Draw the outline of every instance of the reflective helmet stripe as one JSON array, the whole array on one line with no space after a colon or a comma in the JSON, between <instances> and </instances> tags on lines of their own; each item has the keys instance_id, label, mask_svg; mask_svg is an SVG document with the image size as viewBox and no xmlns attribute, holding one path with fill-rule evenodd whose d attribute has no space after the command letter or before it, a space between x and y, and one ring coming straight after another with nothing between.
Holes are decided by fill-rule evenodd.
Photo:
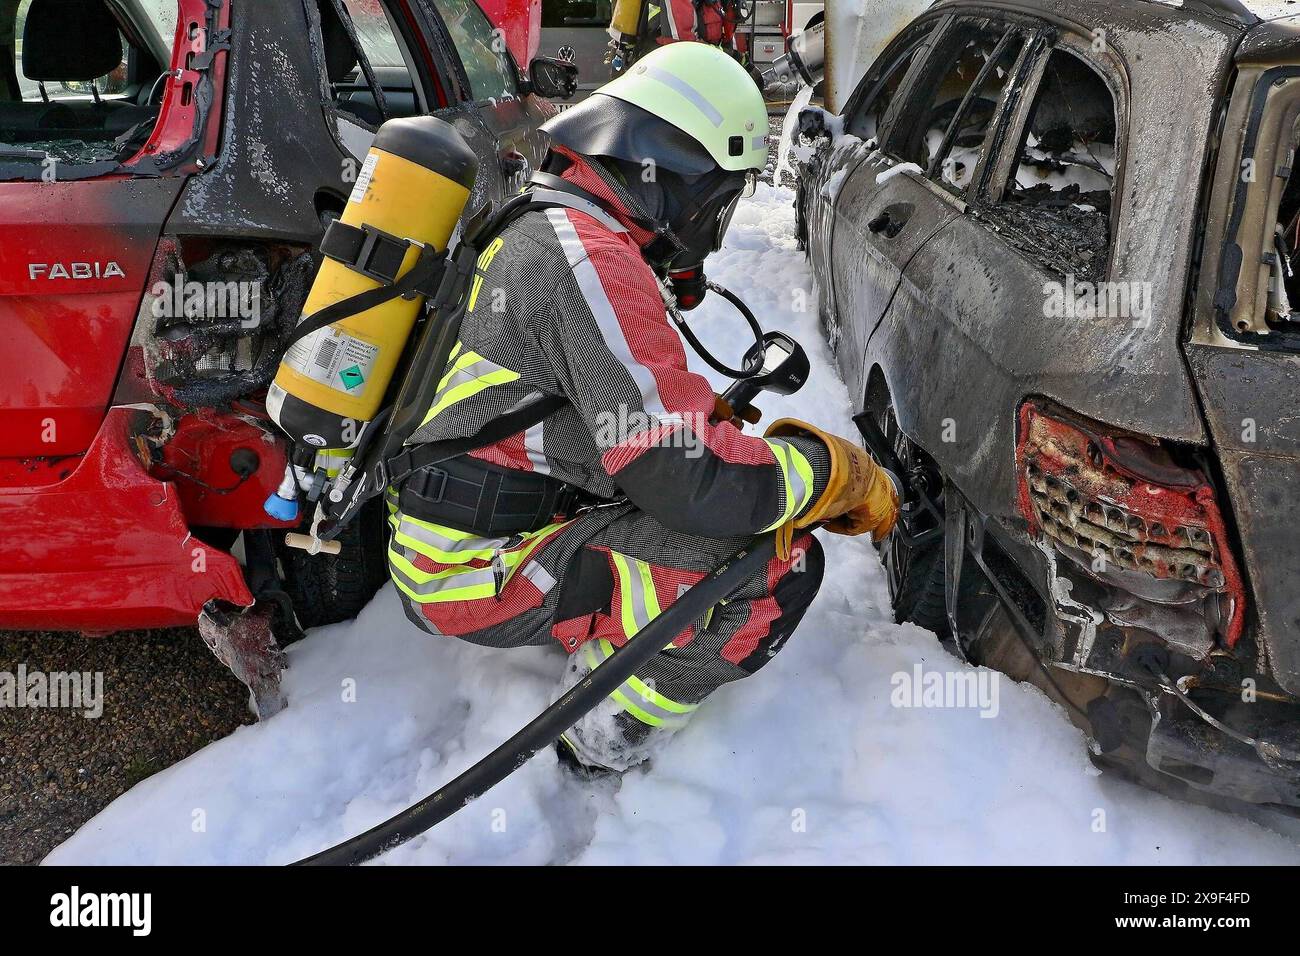
<instances>
[{"instance_id":1,"label":"reflective helmet stripe","mask_svg":"<svg viewBox=\"0 0 1300 956\"><path fill-rule=\"evenodd\" d=\"M676 76L663 70L647 65L644 71L646 75L668 87L681 95L694 105L714 127L721 127L724 117L706 97L688 83Z\"/></svg>"}]
</instances>

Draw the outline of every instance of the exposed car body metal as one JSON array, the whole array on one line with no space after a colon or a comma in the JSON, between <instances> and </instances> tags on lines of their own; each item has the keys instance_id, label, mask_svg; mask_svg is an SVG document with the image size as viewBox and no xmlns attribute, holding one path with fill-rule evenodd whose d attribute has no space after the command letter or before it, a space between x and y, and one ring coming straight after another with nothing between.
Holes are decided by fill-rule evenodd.
<instances>
[{"instance_id":1,"label":"exposed car body metal","mask_svg":"<svg viewBox=\"0 0 1300 956\"><path fill-rule=\"evenodd\" d=\"M1260 91L1285 77L1293 79L1300 71L1300 18L1292 17L1260 24L1245 37L1236 53L1238 91L1256 90L1254 96L1233 95L1225 122L1214 191L1208 196L1202 276L1196 295L1187 354L1202 396L1206 420L1225 475L1254 597L1260 640L1278 682L1292 694L1300 694L1300 592L1295 569L1300 568L1300 538L1292 520L1300 494L1300 423L1293 412L1300 402L1300 362L1291 333L1266 335L1237 332L1222 307L1225 286L1230 284L1244 311L1258 300L1259 273L1242 269L1240 283L1232 283L1227 274L1230 261L1261 261L1268 251L1260 239L1259 209L1250 210L1255 235L1240 221L1233 230L1232 206L1245 204L1236 186L1244 159L1254 160L1263 172L1262 180L1293 163L1293 156L1275 155L1279 140L1251 135L1250 114L1261 111ZM1293 117L1296 107L1293 87L1288 111Z\"/></svg>"},{"instance_id":2,"label":"exposed car body metal","mask_svg":"<svg viewBox=\"0 0 1300 956\"><path fill-rule=\"evenodd\" d=\"M1284 4L1266 4L1258 14L1232 2L1120 3L1110 0L951 1L933 5L870 68L840 116L805 121L843 135L825 136L799 174L798 217L818 286L821 315L852 395L886 391L902 433L933 460L948 486L948 612L956 631L982 632L995 593L1038 656L1087 691L1093 736L1117 748L1115 686L1137 693L1150 717L1147 764L1198 789L1240 799L1300 806L1300 763L1284 757L1300 723L1300 545L1293 518L1300 485L1300 335L1256 326L1269 274L1262 199L1241 170L1258 163L1263 181L1286 181L1295 156L1276 137L1300 115L1300 85L1288 94L1277 69L1300 73L1300 22ZM1016 132L1029 129L1049 50L1072 52L1105 82L1118 121L1105 261L1089 258L1096 244L1043 218L1008 217L1002 200L1019 161ZM878 122L886 137L926 59L954 31L983 23L1021 38L1020 52L989 119L968 184L957 190L886 153L867 135L864 116L904 50L920 50L902 69L899 94ZM1121 311L1055 315L1045 305L1049 280L1073 282L1078 279L1147 289L1150 298L1138 315ZM1254 748L1207 724L1176 692L1185 685L1225 723L1257 730ZM1245 685L1269 700L1266 708L1232 703ZM966 571L981 571L980 597L969 597Z\"/></svg>"}]
</instances>

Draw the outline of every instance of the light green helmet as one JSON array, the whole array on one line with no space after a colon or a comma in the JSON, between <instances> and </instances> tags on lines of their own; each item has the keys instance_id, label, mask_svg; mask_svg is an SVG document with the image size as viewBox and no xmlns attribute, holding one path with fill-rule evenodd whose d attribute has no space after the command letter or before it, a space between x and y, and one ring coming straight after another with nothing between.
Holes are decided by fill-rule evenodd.
<instances>
[{"instance_id":1,"label":"light green helmet","mask_svg":"<svg viewBox=\"0 0 1300 956\"><path fill-rule=\"evenodd\" d=\"M714 46L697 42L675 42L659 48L636 61L628 71L596 91L640 107L681 130L702 145L719 167L730 171L763 170L768 160L767 138L768 120L765 102L754 80L736 60Z\"/></svg>"},{"instance_id":2,"label":"light green helmet","mask_svg":"<svg viewBox=\"0 0 1300 956\"><path fill-rule=\"evenodd\" d=\"M663 46L635 62L627 72L597 90L583 102L561 113L542 126L553 142L584 154L606 156L635 163L653 160L660 166L683 175L698 176L716 168L738 173L763 169L767 162L767 115L765 103L754 81L740 64L717 48L699 42L678 42Z\"/></svg>"}]
</instances>

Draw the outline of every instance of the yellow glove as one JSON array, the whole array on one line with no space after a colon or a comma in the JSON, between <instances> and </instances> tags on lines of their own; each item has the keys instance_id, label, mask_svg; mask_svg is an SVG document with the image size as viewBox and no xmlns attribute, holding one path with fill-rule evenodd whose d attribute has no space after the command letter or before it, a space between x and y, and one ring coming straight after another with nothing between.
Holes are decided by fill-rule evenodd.
<instances>
[{"instance_id":1,"label":"yellow glove","mask_svg":"<svg viewBox=\"0 0 1300 956\"><path fill-rule=\"evenodd\" d=\"M863 449L855 443L794 419L782 419L773 423L766 432L766 437L815 437L825 444L830 456L830 477L826 488L807 510L792 522L795 528L804 528L820 523L832 533L848 535L872 534L874 541L881 541L893 528L898 517L899 504L897 491L888 473Z\"/></svg>"}]
</instances>

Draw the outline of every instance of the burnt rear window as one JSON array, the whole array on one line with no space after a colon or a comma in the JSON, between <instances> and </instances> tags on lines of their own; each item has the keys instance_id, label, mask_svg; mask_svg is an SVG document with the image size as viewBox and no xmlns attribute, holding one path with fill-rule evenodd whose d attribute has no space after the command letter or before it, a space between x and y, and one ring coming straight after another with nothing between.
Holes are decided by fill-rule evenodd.
<instances>
[{"instance_id":1,"label":"burnt rear window","mask_svg":"<svg viewBox=\"0 0 1300 956\"><path fill-rule=\"evenodd\" d=\"M16 7L0 5L0 161L44 163L57 179L57 164L124 160L135 154L148 140L158 116L162 87L158 51L171 48L172 36L161 32L175 27L176 0L21 0ZM122 25L135 23L144 34L128 33Z\"/></svg>"}]
</instances>

